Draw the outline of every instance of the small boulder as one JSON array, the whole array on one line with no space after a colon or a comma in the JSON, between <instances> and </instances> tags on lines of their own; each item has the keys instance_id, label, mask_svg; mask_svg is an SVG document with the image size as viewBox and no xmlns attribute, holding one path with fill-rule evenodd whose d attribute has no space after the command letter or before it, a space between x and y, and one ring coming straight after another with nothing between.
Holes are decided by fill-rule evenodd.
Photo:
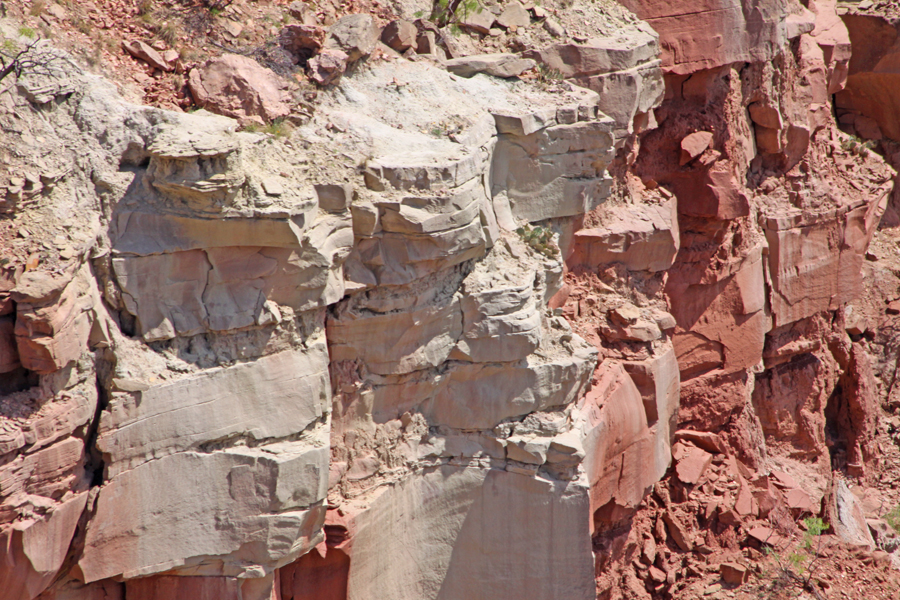
<instances>
[{"instance_id":1,"label":"small boulder","mask_svg":"<svg viewBox=\"0 0 900 600\"><path fill-rule=\"evenodd\" d=\"M552 36L561 38L566 36L566 29L555 20L551 18L547 18L543 23L543 29Z\"/></svg>"},{"instance_id":2,"label":"small boulder","mask_svg":"<svg viewBox=\"0 0 900 600\"><path fill-rule=\"evenodd\" d=\"M378 40L378 29L371 15L365 14L353 14L342 17L328 29L328 36L323 47L330 50L338 50L346 54L348 58L347 62L352 63L372 53Z\"/></svg>"},{"instance_id":3,"label":"small boulder","mask_svg":"<svg viewBox=\"0 0 900 600\"><path fill-rule=\"evenodd\" d=\"M477 33L488 34L496 16L488 10L483 10L480 6L475 10L468 11L462 17L458 23L460 27Z\"/></svg>"},{"instance_id":4,"label":"small boulder","mask_svg":"<svg viewBox=\"0 0 900 600\"><path fill-rule=\"evenodd\" d=\"M188 80L190 90L196 104L212 112L241 120L246 120L267 122L290 114L290 100L286 83L273 72L249 58L232 53L211 59L191 70Z\"/></svg>"},{"instance_id":5,"label":"small boulder","mask_svg":"<svg viewBox=\"0 0 900 600\"><path fill-rule=\"evenodd\" d=\"M123 49L134 57L145 62L155 69L163 71L170 71L174 70L174 65L170 65L159 52L144 42L136 40L122 43Z\"/></svg>"},{"instance_id":6,"label":"small boulder","mask_svg":"<svg viewBox=\"0 0 900 600\"><path fill-rule=\"evenodd\" d=\"M828 508L828 517L836 536L841 540L847 543L864 546L871 550L875 549L875 543L865 519L864 514L857 498L843 480L836 480L831 491Z\"/></svg>"},{"instance_id":7,"label":"small boulder","mask_svg":"<svg viewBox=\"0 0 900 600\"><path fill-rule=\"evenodd\" d=\"M281 42L285 49L299 55L311 55L316 53L323 45L325 40L326 32L324 28L314 25L304 25L288 25L283 28L281 32Z\"/></svg>"},{"instance_id":8,"label":"small boulder","mask_svg":"<svg viewBox=\"0 0 900 600\"><path fill-rule=\"evenodd\" d=\"M475 55L452 59L445 62L445 66L450 72L463 77L471 77L479 73L483 73L497 77L506 78L519 76L537 65L532 59L524 59L514 54L499 53L493 54Z\"/></svg>"},{"instance_id":9,"label":"small boulder","mask_svg":"<svg viewBox=\"0 0 900 600\"><path fill-rule=\"evenodd\" d=\"M496 20L501 27L508 29L514 29L526 27L530 24L530 15L524 6L518 2L510 2L504 9Z\"/></svg>"},{"instance_id":10,"label":"small boulder","mask_svg":"<svg viewBox=\"0 0 900 600\"><path fill-rule=\"evenodd\" d=\"M341 50L331 49L325 49L308 62L309 75L311 79L321 86L326 86L338 81L346 69L349 59L348 55Z\"/></svg>"},{"instance_id":11,"label":"small boulder","mask_svg":"<svg viewBox=\"0 0 900 600\"><path fill-rule=\"evenodd\" d=\"M295 19L306 25L316 25L316 12L304 2L298 0L294 0L288 7L288 13Z\"/></svg>"},{"instance_id":12,"label":"small boulder","mask_svg":"<svg viewBox=\"0 0 900 600\"><path fill-rule=\"evenodd\" d=\"M680 165L684 165L688 163L699 156L710 147L713 139L713 134L709 132L701 131L690 134L681 141L681 152Z\"/></svg>"},{"instance_id":13,"label":"small boulder","mask_svg":"<svg viewBox=\"0 0 900 600\"><path fill-rule=\"evenodd\" d=\"M727 583L735 585L741 585L749 579L749 572L747 567L737 563L729 562L720 564L720 573L723 580Z\"/></svg>"},{"instance_id":14,"label":"small boulder","mask_svg":"<svg viewBox=\"0 0 900 600\"><path fill-rule=\"evenodd\" d=\"M417 47L417 29L412 23L404 20L395 20L388 24L382 32L381 37L382 42L394 50L401 53L408 49Z\"/></svg>"},{"instance_id":15,"label":"small boulder","mask_svg":"<svg viewBox=\"0 0 900 600\"><path fill-rule=\"evenodd\" d=\"M685 444L685 453L677 460L676 471L679 480L686 484L692 485L698 483L711 463L712 461L712 454L694 446Z\"/></svg>"}]
</instances>

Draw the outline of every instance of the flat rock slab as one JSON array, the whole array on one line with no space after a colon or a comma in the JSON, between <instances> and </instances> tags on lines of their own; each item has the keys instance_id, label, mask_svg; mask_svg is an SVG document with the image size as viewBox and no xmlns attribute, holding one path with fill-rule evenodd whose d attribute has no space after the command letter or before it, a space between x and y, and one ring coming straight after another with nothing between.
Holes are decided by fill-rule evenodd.
<instances>
[{"instance_id":1,"label":"flat rock slab","mask_svg":"<svg viewBox=\"0 0 900 600\"><path fill-rule=\"evenodd\" d=\"M497 77L506 78L515 77L536 66L535 60L521 58L516 54L499 53L495 54L475 55L452 59L445 62L444 66L452 73L464 77L471 77L479 73L483 73Z\"/></svg>"}]
</instances>

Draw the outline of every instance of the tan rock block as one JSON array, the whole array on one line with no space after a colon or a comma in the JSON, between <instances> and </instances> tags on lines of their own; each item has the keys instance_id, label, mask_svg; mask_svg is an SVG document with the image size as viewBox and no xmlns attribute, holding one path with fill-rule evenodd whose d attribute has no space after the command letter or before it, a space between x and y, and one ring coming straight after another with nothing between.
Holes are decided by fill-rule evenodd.
<instances>
[{"instance_id":1,"label":"tan rock block","mask_svg":"<svg viewBox=\"0 0 900 600\"><path fill-rule=\"evenodd\" d=\"M497 596L549 600L562 597L587 600L595 597L589 535L584 526L590 519L586 490L582 484L549 481L497 470L470 469L446 466L425 474L413 476L379 497L367 511L356 517L349 570L348 599L379 598L387 600L417 600L438 598L445 594L453 598ZM432 551L410 555L403 548L428 547ZM535 525L528 530L517 525L524 521ZM517 560L509 562L510 551L514 552ZM385 538L385 526L393 533Z\"/></svg>"},{"instance_id":2,"label":"tan rock block","mask_svg":"<svg viewBox=\"0 0 900 600\"><path fill-rule=\"evenodd\" d=\"M152 385L145 391L134 394L114 393L101 417L97 444L106 457L107 474L111 477L149 460L219 440L240 437L259 442L272 438L284 438L300 432L330 410L329 358L324 340L319 339L304 349L290 350L233 366L210 369L170 382Z\"/></svg>"},{"instance_id":3,"label":"tan rock block","mask_svg":"<svg viewBox=\"0 0 900 600\"><path fill-rule=\"evenodd\" d=\"M88 493L82 492L56 505L46 515L21 520L0 529L0 547L4 548L4 559L0 564L0 579L4 587L3 595L10 600L33 600L53 582L64 560L87 501Z\"/></svg>"},{"instance_id":4,"label":"tan rock block","mask_svg":"<svg viewBox=\"0 0 900 600\"><path fill-rule=\"evenodd\" d=\"M183 568L188 574L208 576L235 576L264 573L299 556L321 541L324 510L322 506L328 475L328 446L313 448L301 442L286 442L251 448L236 448L209 453L182 452L148 462L113 477L99 492L95 513L87 532L85 550L79 564L87 582L118 576L132 578ZM165 486L166 494L159 493L158 487ZM134 536L133 531L142 531L142 536Z\"/></svg>"},{"instance_id":5,"label":"tan rock block","mask_svg":"<svg viewBox=\"0 0 900 600\"><path fill-rule=\"evenodd\" d=\"M631 270L661 271L671 267L680 244L675 200L662 205L631 205L614 208L607 214L604 226L579 231L575 233L574 254L566 261L571 265L582 264L593 267L614 262L622 262Z\"/></svg>"}]
</instances>

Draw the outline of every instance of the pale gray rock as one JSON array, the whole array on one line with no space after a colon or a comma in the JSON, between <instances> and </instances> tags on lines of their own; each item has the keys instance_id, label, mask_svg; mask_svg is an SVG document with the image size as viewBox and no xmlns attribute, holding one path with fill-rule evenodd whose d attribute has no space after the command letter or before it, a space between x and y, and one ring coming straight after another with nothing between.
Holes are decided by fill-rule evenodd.
<instances>
[{"instance_id":1,"label":"pale gray rock","mask_svg":"<svg viewBox=\"0 0 900 600\"><path fill-rule=\"evenodd\" d=\"M464 77L471 77L480 73L502 78L516 77L536 66L535 62L530 59L526 59L514 54L504 54L483 54L451 59L444 63L445 68L452 73Z\"/></svg>"},{"instance_id":2,"label":"pale gray rock","mask_svg":"<svg viewBox=\"0 0 900 600\"><path fill-rule=\"evenodd\" d=\"M506 5L496 20L499 25L507 29L516 28L523 28L530 25L530 16L528 11L520 2L514 1Z\"/></svg>"},{"instance_id":3,"label":"pale gray rock","mask_svg":"<svg viewBox=\"0 0 900 600\"><path fill-rule=\"evenodd\" d=\"M386 600L430 600L458 598L509 598L590 600L595 597L590 539L585 526L590 519L587 487L577 482L554 482L496 470L445 466L410 478L381 495L366 512L357 517L352 560L350 564L348 598L355 600L376 597ZM407 549L429 547L429 553L410 553ZM440 490L441 502L433 502L434 490ZM509 563L511 549L516 548L514 566ZM393 533L385 538L385 526ZM520 526L525 522L532 524L528 529Z\"/></svg>"},{"instance_id":4,"label":"pale gray rock","mask_svg":"<svg viewBox=\"0 0 900 600\"><path fill-rule=\"evenodd\" d=\"M304 349L290 350L234 366L209 370L169 382L147 386L146 390L133 394L115 393L101 418L97 445L106 456L107 475L112 477L151 459L195 448L218 440L235 438L258 442L273 438L284 438L301 431L330 411L329 360L324 338Z\"/></svg>"},{"instance_id":5,"label":"pale gray rock","mask_svg":"<svg viewBox=\"0 0 900 600\"><path fill-rule=\"evenodd\" d=\"M845 543L868 547L870 551L874 550L876 545L865 519L864 512L857 498L842 479L835 478L832 491L828 505L828 520L833 528L836 536Z\"/></svg>"},{"instance_id":6,"label":"pale gray rock","mask_svg":"<svg viewBox=\"0 0 900 600\"><path fill-rule=\"evenodd\" d=\"M378 29L371 15L361 13L348 15L341 18L330 27L324 45L325 50L338 50L346 53L348 62L352 63L370 54L373 50L378 39Z\"/></svg>"},{"instance_id":7,"label":"pale gray rock","mask_svg":"<svg viewBox=\"0 0 900 600\"><path fill-rule=\"evenodd\" d=\"M600 204L609 194L610 178L605 169L613 156L614 139L611 132L612 122L604 120L549 127L527 135L503 134L499 137L492 164L492 189L494 194L505 192L510 204L513 216L528 221L538 221L554 217L571 216L588 212Z\"/></svg>"},{"instance_id":8,"label":"pale gray rock","mask_svg":"<svg viewBox=\"0 0 900 600\"><path fill-rule=\"evenodd\" d=\"M78 563L87 582L118 576L131 578L162 571L183 569L188 575L260 576L308 551L323 539L321 529L325 511L321 503L327 486L328 452L326 437L317 448L303 442L283 442L254 448L238 447L209 453L183 452L152 460L115 476L101 488L95 510L94 525L88 527L84 553Z\"/></svg>"}]
</instances>

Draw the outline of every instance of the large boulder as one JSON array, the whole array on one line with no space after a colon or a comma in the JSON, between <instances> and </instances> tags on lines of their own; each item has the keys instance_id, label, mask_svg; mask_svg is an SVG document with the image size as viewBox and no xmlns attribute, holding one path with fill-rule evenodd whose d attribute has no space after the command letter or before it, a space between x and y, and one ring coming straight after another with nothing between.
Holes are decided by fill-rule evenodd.
<instances>
[{"instance_id":1,"label":"large boulder","mask_svg":"<svg viewBox=\"0 0 900 600\"><path fill-rule=\"evenodd\" d=\"M352 14L341 18L328 29L328 36L325 42L325 49L339 50L347 54L349 62L353 62L368 55L373 51L379 35L378 29L371 15L365 14Z\"/></svg>"},{"instance_id":2,"label":"large boulder","mask_svg":"<svg viewBox=\"0 0 900 600\"><path fill-rule=\"evenodd\" d=\"M220 57L214 58L191 70L188 81L189 88L196 104L212 112L242 120L264 122L287 116L290 112L290 100L286 84L272 71L260 65L250 58L233 54L227 54Z\"/></svg>"}]
</instances>

